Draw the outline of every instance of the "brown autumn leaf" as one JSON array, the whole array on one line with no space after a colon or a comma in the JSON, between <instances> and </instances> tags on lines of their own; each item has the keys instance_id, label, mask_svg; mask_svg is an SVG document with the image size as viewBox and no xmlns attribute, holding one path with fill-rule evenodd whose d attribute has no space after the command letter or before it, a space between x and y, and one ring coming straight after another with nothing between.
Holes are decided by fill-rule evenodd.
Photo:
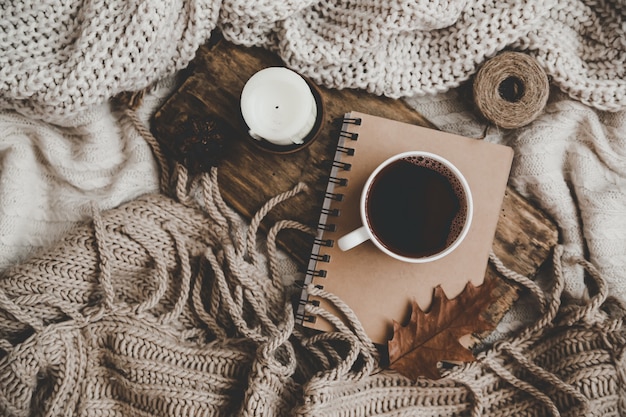
<instances>
[{"instance_id":1,"label":"brown autumn leaf","mask_svg":"<svg viewBox=\"0 0 626 417\"><path fill-rule=\"evenodd\" d=\"M428 312L422 311L413 299L411 315L408 325L403 326L394 321L394 336L388 343L390 368L413 380L423 376L433 379L441 378L437 365L440 361L453 362L470 362L474 360L473 353L458 341L461 337L476 333L485 332L493 329L495 325L483 319L481 313L494 301L491 295L492 285L486 282L478 287L468 283L462 293L453 299L448 299L440 286L435 288L432 303Z\"/></svg>"}]
</instances>

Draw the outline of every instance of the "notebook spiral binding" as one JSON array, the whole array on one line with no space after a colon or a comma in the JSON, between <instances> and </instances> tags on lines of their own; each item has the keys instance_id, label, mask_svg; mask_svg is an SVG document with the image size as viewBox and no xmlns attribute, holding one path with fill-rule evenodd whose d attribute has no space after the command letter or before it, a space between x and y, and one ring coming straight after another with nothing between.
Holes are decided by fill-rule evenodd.
<instances>
[{"instance_id":1,"label":"notebook spiral binding","mask_svg":"<svg viewBox=\"0 0 626 417\"><path fill-rule=\"evenodd\" d=\"M317 317L306 313L306 304L319 306L319 300L310 300L305 288L316 278L324 279L327 273L322 264L331 262L331 256L319 253L323 247L334 247L334 240L323 238L324 232L336 230L336 225L331 221L340 215L340 209L330 207L332 202L341 202L344 194L334 188L346 187L348 180L341 177L341 172L350 170L351 164L341 159L347 156L353 156L355 152L349 143L358 139L358 134L347 130L348 125L361 125L361 118L354 118L346 116L342 119L343 123L328 179L319 221L317 227L317 231L303 284L303 288L296 313L296 322L301 324L308 323L315 323ZM323 285L316 284L317 288L323 289Z\"/></svg>"}]
</instances>

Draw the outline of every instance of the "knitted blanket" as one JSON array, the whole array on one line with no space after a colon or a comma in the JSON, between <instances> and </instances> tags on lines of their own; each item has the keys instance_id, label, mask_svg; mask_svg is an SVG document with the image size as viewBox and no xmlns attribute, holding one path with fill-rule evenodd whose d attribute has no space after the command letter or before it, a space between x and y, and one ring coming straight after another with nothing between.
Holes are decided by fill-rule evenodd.
<instances>
[{"instance_id":1,"label":"knitted blanket","mask_svg":"<svg viewBox=\"0 0 626 417\"><path fill-rule=\"evenodd\" d=\"M599 109L616 111L626 106L624 5L622 0L542 0L414 1L396 0L298 1L196 0L187 2L74 0L69 2L58 0L28 0L3 5L0 45L0 106L59 124L81 112L121 92L139 90L187 65L198 46L208 38L211 30L218 26L229 40L246 45L259 45L274 49L287 63L320 84L338 88L351 87L396 97L447 91L469 78L486 58L505 48L521 49L536 57L558 86L574 98Z\"/></svg>"},{"instance_id":2,"label":"knitted blanket","mask_svg":"<svg viewBox=\"0 0 626 417\"><path fill-rule=\"evenodd\" d=\"M623 0L511 1L444 2L391 0L303 1L68 1L16 1L0 6L0 378L0 411L10 415L196 415L200 414L405 415L624 415L624 306L612 297L626 298L626 173L623 162L626 136L625 13ZM554 291L544 302L535 290L544 315L523 332L481 353L478 363L452 368L441 381L410 381L380 369L375 351L354 320L352 327L322 336L303 335L294 329L287 293L277 284L280 268L276 256L265 257L252 249L254 230L246 232L220 200L211 175L201 181L205 199L198 207L183 193L172 199L164 196L136 197L158 190L157 170L148 146L136 126L107 102L118 93L151 88L137 118L145 121L173 86L171 76L186 66L216 27L232 42L271 48L289 65L325 86L359 88L393 97L403 97L443 129L479 137L486 129L452 90L470 78L485 60L503 49L521 50L536 58L556 86L546 112L533 125L513 131L488 130L486 139L510 144L517 151L511 181L558 221L563 245L557 250ZM583 279L586 270L597 283L586 301L575 302L587 288ZM563 288L572 299L565 308L559 301ZM334 300L348 316L351 312L330 294L319 294ZM96 214L93 223L73 228Z\"/></svg>"},{"instance_id":3,"label":"knitted blanket","mask_svg":"<svg viewBox=\"0 0 626 417\"><path fill-rule=\"evenodd\" d=\"M479 354L476 362L447 369L442 380L409 380L392 371L381 369L377 351L352 313L339 299L313 286L307 290L334 303L349 320L348 326L319 307L310 306L312 312L323 315L337 325L337 331L307 335L294 327L294 315L288 292L276 270L275 237L284 228L308 229L292 221L279 222L267 233L268 264L256 249L257 230L262 214L304 189L302 184L268 202L247 228L221 199L217 185L217 169L189 183L185 170L179 166L175 200L159 194L145 196L105 213L94 211L94 221L74 230L49 251L9 270L0 281L0 411L3 415L114 416L281 416L285 415L324 416L422 415L427 416L619 416L626 412L626 305L609 298L605 282L589 262L576 260L591 273L597 288L588 303L561 305L563 250L555 250L555 283L548 299L534 284L529 288L537 297L541 317L522 333ZM201 205L195 205L193 195L200 195Z\"/></svg>"}]
</instances>

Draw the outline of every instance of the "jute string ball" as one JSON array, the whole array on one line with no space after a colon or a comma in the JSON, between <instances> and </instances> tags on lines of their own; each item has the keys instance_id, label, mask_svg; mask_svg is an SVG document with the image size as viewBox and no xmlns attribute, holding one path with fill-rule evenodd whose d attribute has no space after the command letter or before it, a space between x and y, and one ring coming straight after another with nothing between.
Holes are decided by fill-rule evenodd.
<instances>
[{"instance_id":1,"label":"jute string ball","mask_svg":"<svg viewBox=\"0 0 626 417\"><path fill-rule=\"evenodd\" d=\"M534 59L528 55L520 52L505 52L487 61L478 72L473 83L473 93L475 105L480 113L488 120L501 128L510 129L522 127L535 120L545 107L549 94L549 81L547 75Z\"/></svg>"}]
</instances>

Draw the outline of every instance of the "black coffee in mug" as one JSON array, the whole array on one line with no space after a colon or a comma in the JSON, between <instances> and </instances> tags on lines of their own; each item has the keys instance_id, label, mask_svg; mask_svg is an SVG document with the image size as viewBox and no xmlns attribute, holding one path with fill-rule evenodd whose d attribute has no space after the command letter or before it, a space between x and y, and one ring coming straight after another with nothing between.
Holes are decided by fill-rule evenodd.
<instances>
[{"instance_id":1,"label":"black coffee in mug","mask_svg":"<svg viewBox=\"0 0 626 417\"><path fill-rule=\"evenodd\" d=\"M423 156L410 156L395 161L382 169L370 185L365 204L367 221L373 233L382 245L394 253L410 258L428 257L441 252L454 243L461 233L467 218L467 204L463 186L454 173L439 161Z\"/></svg>"}]
</instances>

